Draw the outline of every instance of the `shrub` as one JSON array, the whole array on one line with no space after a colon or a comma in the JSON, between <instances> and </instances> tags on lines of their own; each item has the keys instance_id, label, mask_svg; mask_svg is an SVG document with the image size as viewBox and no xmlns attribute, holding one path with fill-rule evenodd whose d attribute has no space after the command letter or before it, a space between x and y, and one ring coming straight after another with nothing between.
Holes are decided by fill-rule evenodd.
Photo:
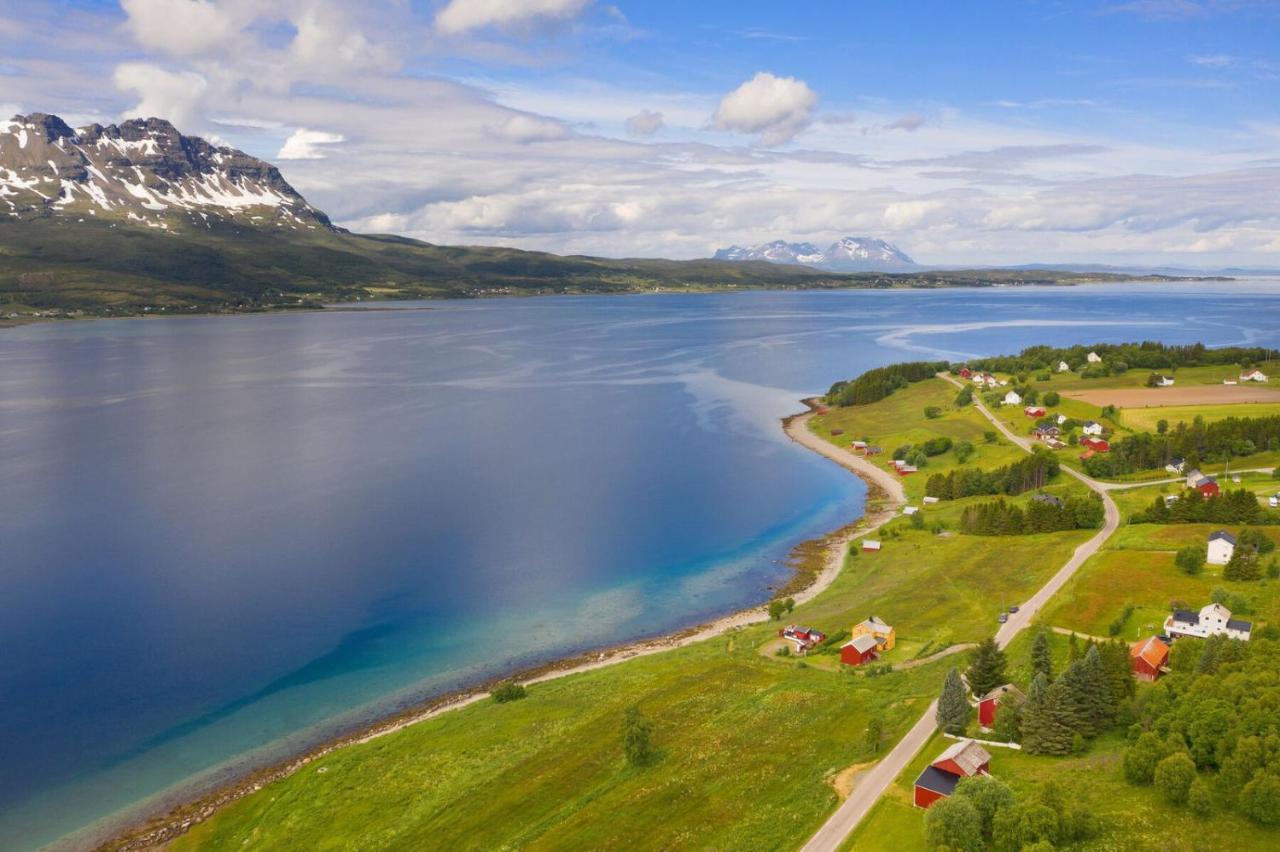
<instances>
[{"instance_id":1,"label":"shrub","mask_svg":"<svg viewBox=\"0 0 1280 852\"><path fill-rule=\"evenodd\" d=\"M1175 564L1183 573L1193 576L1199 574L1202 570L1206 556L1205 547L1192 545L1179 550L1175 558Z\"/></svg>"},{"instance_id":2,"label":"shrub","mask_svg":"<svg viewBox=\"0 0 1280 852\"><path fill-rule=\"evenodd\" d=\"M639 767L651 764L656 756L652 741L652 725L648 719L642 715L636 706L629 707L624 715L623 730L624 751L628 764Z\"/></svg>"},{"instance_id":3,"label":"shrub","mask_svg":"<svg viewBox=\"0 0 1280 852\"><path fill-rule=\"evenodd\" d=\"M525 698L527 695L527 691L524 685L514 681L505 681L496 687L491 693L491 698L497 703L505 703Z\"/></svg>"},{"instance_id":4,"label":"shrub","mask_svg":"<svg viewBox=\"0 0 1280 852\"><path fill-rule=\"evenodd\" d=\"M1196 767L1194 762L1186 752L1176 752L1160 760L1154 771L1154 782L1168 801L1174 804L1185 804L1188 799L1191 786L1196 778Z\"/></svg>"},{"instance_id":5,"label":"shrub","mask_svg":"<svg viewBox=\"0 0 1280 852\"><path fill-rule=\"evenodd\" d=\"M924 410L924 414L927 419L936 419L942 416L942 409L937 406L927 406Z\"/></svg>"}]
</instances>

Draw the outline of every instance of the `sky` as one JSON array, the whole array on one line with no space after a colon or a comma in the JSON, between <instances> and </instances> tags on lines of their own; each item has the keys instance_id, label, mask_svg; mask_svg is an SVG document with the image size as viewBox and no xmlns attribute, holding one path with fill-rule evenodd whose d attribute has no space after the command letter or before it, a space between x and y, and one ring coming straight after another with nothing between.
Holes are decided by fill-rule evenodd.
<instances>
[{"instance_id":1,"label":"sky","mask_svg":"<svg viewBox=\"0 0 1280 852\"><path fill-rule=\"evenodd\" d=\"M1280 0L1100 0L996 2L830 2L614 0L6 0L0 7L0 113L50 112L77 126L141 116L166 117L182 130L272 161L307 199L352 231L400 234L442 244L490 245L612 256L705 257L719 247L781 239L827 244L845 235L887 238L921 263L944 265L1049 262L1280 266Z\"/></svg>"}]
</instances>

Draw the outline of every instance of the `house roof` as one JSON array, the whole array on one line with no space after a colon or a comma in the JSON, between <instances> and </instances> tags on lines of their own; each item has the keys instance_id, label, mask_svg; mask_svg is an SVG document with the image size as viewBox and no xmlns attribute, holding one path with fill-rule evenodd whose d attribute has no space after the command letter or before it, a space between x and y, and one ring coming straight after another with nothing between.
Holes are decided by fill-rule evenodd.
<instances>
[{"instance_id":1,"label":"house roof","mask_svg":"<svg viewBox=\"0 0 1280 852\"><path fill-rule=\"evenodd\" d=\"M1061 508L1064 504L1063 500L1053 495L1047 494L1037 494L1031 499L1034 501L1056 506Z\"/></svg>"},{"instance_id":2,"label":"house roof","mask_svg":"<svg viewBox=\"0 0 1280 852\"><path fill-rule=\"evenodd\" d=\"M1208 540L1211 542L1218 540L1224 540L1234 546L1237 542L1236 537L1227 531L1220 530L1214 532L1210 535Z\"/></svg>"},{"instance_id":3,"label":"house roof","mask_svg":"<svg viewBox=\"0 0 1280 852\"><path fill-rule=\"evenodd\" d=\"M859 627L866 627L873 630L878 630L882 632L887 631L893 628L876 615L872 615L860 623Z\"/></svg>"},{"instance_id":4,"label":"house roof","mask_svg":"<svg viewBox=\"0 0 1280 852\"><path fill-rule=\"evenodd\" d=\"M952 795L959 781L959 777L928 765L922 772L915 782L915 786L947 796Z\"/></svg>"},{"instance_id":5,"label":"house roof","mask_svg":"<svg viewBox=\"0 0 1280 852\"><path fill-rule=\"evenodd\" d=\"M1197 483L1197 487L1203 486L1205 485L1216 484L1217 482L1216 478L1212 476L1202 476Z\"/></svg>"},{"instance_id":6,"label":"house roof","mask_svg":"<svg viewBox=\"0 0 1280 852\"><path fill-rule=\"evenodd\" d=\"M1004 684L995 688L980 698L980 702L995 699L997 700L1006 694L1014 695L1020 701L1025 701L1025 696L1014 684Z\"/></svg>"},{"instance_id":7,"label":"house roof","mask_svg":"<svg viewBox=\"0 0 1280 852\"><path fill-rule=\"evenodd\" d=\"M877 644L875 637L869 634L861 634L846 644L853 647L862 654L875 648Z\"/></svg>"},{"instance_id":8,"label":"house roof","mask_svg":"<svg viewBox=\"0 0 1280 852\"><path fill-rule=\"evenodd\" d=\"M1174 622L1197 624L1199 623L1199 614L1193 611L1181 610L1174 610L1171 617Z\"/></svg>"},{"instance_id":9,"label":"house roof","mask_svg":"<svg viewBox=\"0 0 1280 852\"><path fill-rule=\"evenodd\" d=\"M1099 425L1096 421L1088 420L1082 424L1086 427L1091 427Z\"/></svg>"},{"instance_id":10,"label":"house roof","mask_svg":"<svg viewBox=\"0 0 1280 852\"><path fill-rule=\"evenodd\" d=\"M983 765L989 763L991 756L983 747L973 740L961 740L952 745L933 761L934 766L941 762L951 760L964 771L966 775L975 775Z\"/></svg>"},{"instance_id":11,"label":"house roof","mask_svg":"<svg viewBox=\"0 0 1280 852\"><path fill-rule=\"evenodd\" d=\"M1250 632L1252 628L1251 622L1229 618L1226 623L1228 628L1234 630L1245 632Z\"/></svg>"},{"instance_id":12,"label":"house roof","mask_svg":"<svg viewBox=\"0 0 1280 852\"><path fill-rule=\"evenodd\" d=\"M1133 659L1141 658L1153 667L1158 667L1164 664L1168 657L1169 646L1156 637L1152 636L1132 646L1130 654Z\"/></svg>"}]
</instances>

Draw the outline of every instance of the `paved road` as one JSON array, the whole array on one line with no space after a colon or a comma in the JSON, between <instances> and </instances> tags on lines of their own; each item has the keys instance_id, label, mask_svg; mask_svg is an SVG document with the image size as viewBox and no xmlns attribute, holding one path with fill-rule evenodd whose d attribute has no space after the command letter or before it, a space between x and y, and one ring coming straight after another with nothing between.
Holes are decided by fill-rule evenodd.
<instances>
[{"instance_id":1,"label":"paved road","mask_svg":"<svg viewBox=\"0 0 1280 852\"><path fill-rule=\"evenodd\" d=\"M935 731L936 699L891 752L861 777L849 797L803 847L803 852L835 852L866 815L877 800L920 750ZM1061 469L1101 495L1105 509L1103 527L1087 541L1076 548L1068 562L1000 627L995 636L998 645L1003 648L1022 630L1029 626L1042 607L1119 526L1120 515L1106 485L1063 465ZM1028 452L1033 451L1028 438L1016 435L1000 421L975 397L974 404L1011 442ZM960 387L961 383L946 374L938 376Z\"/></svg>"}]
</instances>

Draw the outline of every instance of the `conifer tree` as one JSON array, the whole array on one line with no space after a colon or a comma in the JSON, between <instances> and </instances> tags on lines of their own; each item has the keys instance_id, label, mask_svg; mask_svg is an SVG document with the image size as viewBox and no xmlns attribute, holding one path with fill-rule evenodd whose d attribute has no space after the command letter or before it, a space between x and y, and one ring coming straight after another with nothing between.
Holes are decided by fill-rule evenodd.
<instances>
[{"instance_id":1,"label":"conifer tree","mask_svg":"<svg viewBox=\"0 0 1280 852\"><path fill-rule=\"evenodd\" d=\"M936 715L937 725L945 732L955 734L963 734L968 724L971 712L971 708L966 697L964 686L957 668L952 667L946 677L939 700Z\"/></svg>"},{"instance_id":2,"label":"conifer tree","mask_svg":"<svg viewBox=\"0 0 1280 852\"><path fill-rule=\"evenodd\" d=\"M1047 632L1041 628L1034 641L1031 651L1031 668L1034 675L1042 673L1047 681L1053 681L1052 659L1048 643Z\"/></svg>"},{"instance_id":3,"label":"conifer tree","mask_svg":"<svg viewBox=\"0 0 1280 852\"><path fill-rule=\"evenodd\" d=\"M1053 686L1060 688L1050 690L1051 698L1050 705L1064 725L1073 733L1079 733L1087 737L1093 737L1097 732L1090 701L1091 685L1088 665L1083 657L1069 665Z\"/></svg>"},{"instance_id":4,"label":"conifer tree","mask_svg":"<svg viewBox=\"0 0 1280 852\"><path fill-rule=\"evenodd\" d=\"M1022 710L1021 728L1023 749L1030 754L1050 753L1049 748L1052 727L1048 703L1049 683L1043 672L1035 676L1028 690L1027 700L1024 704Z\"/></svg>"},{"instance_id":5,"label":"conifer tree","mask_svg":"<svg viewBox=\"0 0 1280 852\"><path fill-rule=\"evenodd\" d=\"M1084 714L1094 737L1109 728L1114 717L1115 704L1111 696L1111 688L1104 669L1100 650L1096 644L1090 644L1083 660L1083 668L1081 682Z\"/></svg>"},{"instance_id":6,"label":"conifer tree","mask_svg":"<svg viewBox=\"0 0 1280 852\"><path fill-rule=\"evenodd\" d=\"M1076 634L1071 633L1068 642L1068 664L1072 663L1079 659L1081 654Z\"/></svg>"},{"instance_id":7,"label":"conifer tree","mask_svg":"<svg viewBox=\"0 0 1280 852\"><path fill-rule=\"evenodd\" d=\"M997 687L1007 682L1005 678L1006 658L992 637L982 641L975 651L970 665L966 672L969 685L974 695L980 698Z\"/></svg>"}]
</instances>

